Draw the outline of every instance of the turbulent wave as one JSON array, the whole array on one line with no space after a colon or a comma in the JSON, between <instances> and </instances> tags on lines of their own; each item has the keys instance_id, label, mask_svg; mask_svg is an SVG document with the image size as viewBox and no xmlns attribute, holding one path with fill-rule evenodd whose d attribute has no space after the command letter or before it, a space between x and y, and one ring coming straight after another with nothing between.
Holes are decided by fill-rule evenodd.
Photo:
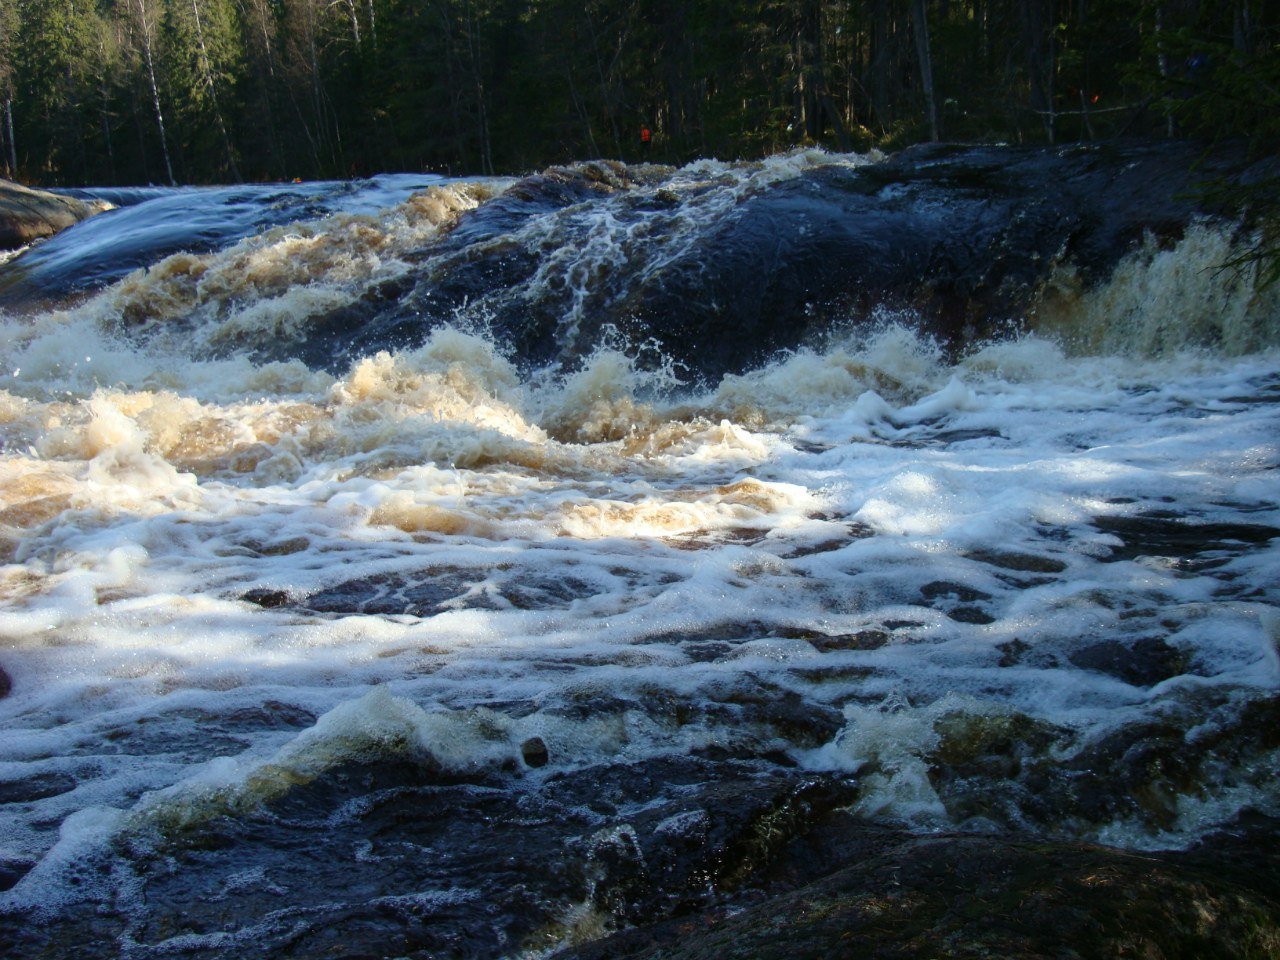
<instances>
[{"instance_id":1,"label":"turbulent wave","mask_svg":"<svg viewBox=\"0 0 1280 960\"><path fill-rule=\"evenodd\" d=\"M689 763L704 780L801 772L840 781L859 815L924 828L1082 837L1139 848L1186 844L1251 809L1279 816L1280 638L1276 295L1206 267L1229 252L1232 227L1198 221L1176 242L1141 242L1101 280L1060 263L1039 287L1023 333L959 344L930 335L917 306L895 304L828 324L765 361L694 380L687 351L619 322L594 337L597 310L699 250L708 227L733 221L747 198L803 184L814 171L860 172L869 160L806 154L749 166L703 163L677 171L596 166L529 184L441 184L377 216L347 214L275 228L211 253L170 255L76 305L6 317L0 364L0 723L0 910L62 929L217 957L323 924L344 894L285 858L303 824L327 824L317 843L384 912L410 910L383 887L395 834L381 813L412 795L458 835L427 840L449 890L412 889L416 911L465 918L519 886L499 868L457 867L459 846L504 855L519 827L529 839L564 823L545 856L578 858L572 882L551 870L533 915L605 909L598 874L653 808L693 789L689 780L615 782L625 764ZM408 342L362 348L358 330L323 364L307 353L337 305L420 302L431 286L514 248L538 252L528 284L458 300ZM564 353L555 364L522 354L509 319L550 289ZM172 899L238 905L214 932L169 910ZM712 807L659 825L672 838L714 830ZM507 802L488 841L469 832L473 811Z\"/></svg>"}]
</instances>

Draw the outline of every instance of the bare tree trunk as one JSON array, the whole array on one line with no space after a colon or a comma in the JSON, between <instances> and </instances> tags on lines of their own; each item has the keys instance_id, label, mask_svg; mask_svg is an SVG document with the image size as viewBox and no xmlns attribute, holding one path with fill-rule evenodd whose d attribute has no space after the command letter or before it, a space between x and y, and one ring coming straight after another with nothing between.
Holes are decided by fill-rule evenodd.
<instances>
[{"instance_id":1,"label":"bare tree trunk","mask_svg":"<svg viewBox=\"0 0 1280 960\"><path fill-rule=\"evenodd\" d=\"M979 46L980 65L985 72L990 60L989 2L985 0L975 0L975 18L978 22L980 39Z\"/></svg>"},{"instance_id":2,"label":"bare tree trunk","mask_svg":"<svg viewBox=\"0 0 1280 960\"><path fill-rule=\"evenodd\" d=\"M939 141L939 131L932 68L930 44L925 0L913 0L912 7L913 23L922 84L924 90L931 140L935 142Z\"/></svg>"},{"instance_id":3,"label":"bare tree trunk","mask_svg":"<svg viewBox=\"0 0 1280 960\"><path fill-rule=\"evenodd\" d=\"M319 61L319 48L317 42L318 25L316 19L316 0L305 0L308 55L308 61L316 129L317 157L322 149L327 155L327 161L332 169L342 169L341 132L335 115L330 131L328 98ZM317 175L323 175L324 171L322 167L317 170Z\"/></svg>"},{"instance_id":4,"label":"bare tree trunk","mask_svg":"<svg viewBox=\"0 0 1280 960\"><path fill-rule=\"evenodd\" d=\"M144 106L140 105L136 90L131 85L129 100L134 129L138 140L139 155L142 166L142 177L149 184L152 180L148 146L147 128L144 118L146 111Z\"/></svg>"},{"instance_id":5,"label":"bare tree trunk","mask_svg":"<svg viewBox=\"0 0 1280 960\"><path fill-rule=\"evenodd\" d=\"M798 33L797 58L804 95L802 101L806 131L815 141L820 141L825 131L824 117L832 123L839 149L846 152L850 149L849 139L842 114L835 102L830 90L824 46L825 35L821 3L807 0L802 9Z\"/></svg>"},{"instance_id":6,"label":"bare tree trunk","mask_svg":"<svg viewBox=\"0 0 1280 960\"><path fill-rule=\"evenodd\" d=\"M171 186L177 186L167 145L167 136L154 67L153 54L153 33L154 27L149 17L144 0L133 0L133 7L137 14L143 41L143 51L154 111L158 127L166 175Z\"/></svg>"},{"instance_id":7,"label":"bare tree trunk","mask_svg":"<svg viewBox=\"0 0 1280 960\"><path fill-rule=\"evenodd\" d=\"M343 4L347 11L354 47L358 50L361 43L359 21L356 0L343 0Z\"/></svg>"},{"instance_id":8,"label":"bare tree trunk","mask_svg":"<svg viewBox=\"0 0 1280 960\"><path fill-rule=\"evenodd\" d=\"M102 98L101 107L101 118L108 163L108 171L111 183L117 180L116 175L110 118L110 95L104 72L100 82L100 93Z\"/></svg>"},{"instance_id":9,"label":"bare tree trunk","mask_svg":"<svg viewBox=\"0 0 1280 960\"><path fill-rule=\"evenodd\" d=\"M279 176L288 170L281 141L280 129L276 121L275 96L276 72L271 13L266 0L241 0L240 8L248 29L246 33L247 50L260 92L262 115L255 117L255 122L262 130L266 141L269 160L269 170ZM305 132L310 140L309 131Z\"/></svg>"},{"instance_id":10,"label":"bare tree trunk","mask_svg":"<svg viewBox=\"0 0 1280 960\"><path fill-rule=\"evenodd\" d=\"M378 42L376 18L374 0L367 0L367 9L369 25L370 40L375 63L377 62L378 56Z\"/></svg>"},{"instance_id":11,"label":"bare tree trunk","mask_svg":"<svg viewBox=\"0 0 1280 960\"><path fill-rule=\"evenodd\" d=\"M1247 52L1252 46L1252 33L1250 12L1248 0L1242 0L1233 11L1233 45L1239 52Z\"/></svg>"},{"instance_id":12,"label":"bare tree trunk","mask_svg":"<svg viewBox=\"0 0 1280 960\"><path fill-rule=\"evenodd\" d=\"M15 139L11 105L11 97L6 97L3 102L3 108L8 151L6 159L7 163L8 176L13 177L17 175L16 143Z\"/></svg>"},{"instance_id":13,"label":"bare tree trunk","mask_svg":"<svg viewBox=\"0 0 1280 960\"><path fill-rule=\"evenodd\" d=\"M665 104L665 110L652 119L664 133L669 149L673 149L679 154L685 153L689 143L689 136L694 128L690 122L699 107L689 86L692 71L690 65L689 35L685 4L668 2L657 6L661 41L660 62L663 90L663 96L659 102Z\"/></svg>"}]
</instances>

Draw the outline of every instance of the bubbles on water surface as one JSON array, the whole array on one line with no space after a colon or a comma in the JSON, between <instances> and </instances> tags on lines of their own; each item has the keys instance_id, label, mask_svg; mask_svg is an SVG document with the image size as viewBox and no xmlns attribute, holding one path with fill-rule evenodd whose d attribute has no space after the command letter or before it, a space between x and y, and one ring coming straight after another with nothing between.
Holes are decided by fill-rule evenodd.
<instances>
[{"instance_id":1,"label":"bubbles on water surface","mask_svg":"<svg viewBox=\"0 0 1280 960\"><path fill-rule=\"evenodd\" d=\"M207 310L218 330L245 323L269 337L286 330L185 260L132 281L184 302L142 348L103 336L93 355L121 358L109 376L64 362L111 298L138 295L128 284L76 311L21 322L2 354L9 376L0 400L0 665L12 688L0 701L0 874L4 909L110 900L142 943L232 952L217 923L279 939L354 907L327 902L340 871L307 846L350 868L351 902L441 924L539 870L488 865L492 882L458 864L468 843L480 859L531 836L529 858L577 865L546 881L548 903L584 902L591 866L642 859L650 839L717 830L718 779L829 776L859 813L918 826L1066 834L1143 847L1184 843L1249 807L1275 812L1277 551L1275 357L1072 358L1052 341L1032 337L979 346L957 361L900 323L838 336L704 388L680 384L679 370L610 343L553 377L525 369L491 335L446 325L411 347L361 355L333 374L230 352L213 360L168 331ZM312 270L285 229L230 253L245 270ZM208 897L194 926L160 932L131 883L155 898ZM348 280L358 288L381 270L368 221L341 227L368 248ZM372 863L401 865L422 889L414 905L376 878ZM406 864L435 862L453 892L436 894ZM292 281L258 277L264 298L302 296ZM687 187L731 175L711 167L682 171ZM325 244L299 234L327 277ZM677 801L710 790L700 816ZM508 908L553 923L546 905ZM487 842L456 810L497 831ZM454 214L425 212L430 229Z\"/></svg>"}]
</instances>

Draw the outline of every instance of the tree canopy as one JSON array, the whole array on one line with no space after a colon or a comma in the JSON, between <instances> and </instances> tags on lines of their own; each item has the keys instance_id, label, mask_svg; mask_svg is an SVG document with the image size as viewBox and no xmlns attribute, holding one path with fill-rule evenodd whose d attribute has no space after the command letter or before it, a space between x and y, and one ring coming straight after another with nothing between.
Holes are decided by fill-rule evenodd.
<instances>
[{"instance_id":1,"label":"tree canopy","mask_svg":"<svg viewBox=\"0 0 1280 960\"><path fill-rule=\"evenodd\" d=\"M856 150L936 138L1027 143L1098 139L1123 134L1248 138L1257 150L1274 149L1280 124L1280 5L1257 0L495 0L0 0L0 173L42 184L209 182L353 176L388 170L434 170L459 174L520 173L558 162L601 157L681 162L702 156L753 157L805 143ZM640 127L653 130L652 145L641 145Z\"/></svg>"}]
</instances>

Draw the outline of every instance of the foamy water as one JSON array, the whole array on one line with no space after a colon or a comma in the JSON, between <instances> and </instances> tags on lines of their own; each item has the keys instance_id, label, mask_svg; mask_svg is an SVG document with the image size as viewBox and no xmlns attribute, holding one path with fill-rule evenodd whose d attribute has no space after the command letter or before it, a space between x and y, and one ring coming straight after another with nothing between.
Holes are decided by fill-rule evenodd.
<instances>
[{"instance_id":1,"label":"foamy water","mask_svg":"<svg viewBox=\"0 0 1280 960\"><path fill-rule=\"evenodd\" d=\"M419 348L356 358L339 375L250 359L255 345L407 268L404 257L493 191L451 184L384 214L279 228L218 254L174 257L73 309L4 320L0 386L0 664L13 686L0 705L0 861L20 875L0 907L46 911L121 889L120 871L88 881L77 867L130 841L256 810L352 758L412 756L449 772L496 771L519 789L602 761L719 750L850 776L860 812L928 829L1029 830L1141 846L1182 845L1249 806L1280 814L1275 743L1263 733L1280 688L1280 504L1280 353L1258 341L1259 317L1242 349L1069 354L1047 334L973 348L955 361L900 319L692 391L670 371L642 371L623 349L603 347L570 375L544 377L467 323L437 328ZM1125 766L1156 728L1167 751L1163 768ZM531 770L520 746L536 736L547 746L548 766ZM1184 773L1142 788L1176 761ZM622 243L601 224L602 251Z\"/></svg>"}]
</instances>

